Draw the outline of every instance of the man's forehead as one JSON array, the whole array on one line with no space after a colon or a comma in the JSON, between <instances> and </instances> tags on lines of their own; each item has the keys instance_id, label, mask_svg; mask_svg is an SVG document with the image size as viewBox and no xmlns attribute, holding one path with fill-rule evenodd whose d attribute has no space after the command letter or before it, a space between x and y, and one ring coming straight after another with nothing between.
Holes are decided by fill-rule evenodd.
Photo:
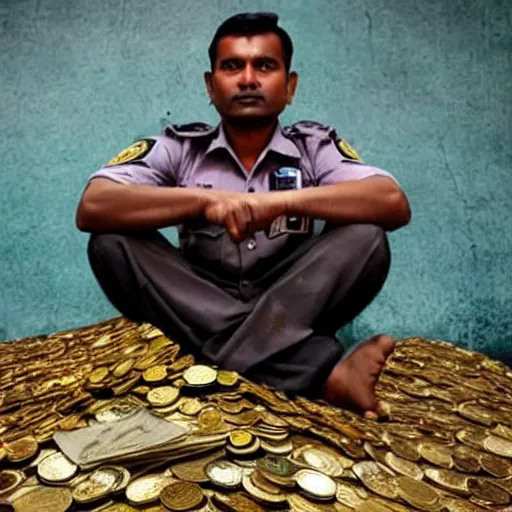
<instances>
[{"instance_id":1,"label":"man's forehead","mask_svg":"<svg viewBox=\"0 0 512 512\"><path fill-rule=\"evenodd\" d=\"M235 57L244 58L253 58L261 56L272 57L279 59L283 59L282 47L280 39L278 35L269 31L268 33L249 35L242 34L225 36L218 42L217 55L218 60Z\"/></svg>"}]
</instances>

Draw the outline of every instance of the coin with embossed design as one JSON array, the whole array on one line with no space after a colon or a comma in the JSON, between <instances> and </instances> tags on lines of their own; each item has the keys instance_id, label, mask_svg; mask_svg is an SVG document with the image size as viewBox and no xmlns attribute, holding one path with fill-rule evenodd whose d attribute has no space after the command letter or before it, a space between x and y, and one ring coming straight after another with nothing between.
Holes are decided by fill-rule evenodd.
<instances>
[{"instance_id":1,"label":"coin with embossed design","mask_svg":"<svg viewBox=\"0 0 512 512\"><path fill-rule=\"evenodd\" d=\"M148 383L153 383L160 382L166 379L168 374L166 365L158 365L152 366L143 371L142 376L143 380Z\"/></svg>"},{"instance_id":2,"label":"coin with embossed design","mask_svg":"<svg viewBox=\"0 0 512 512\"><path fill-rule=\"evenodd\" d=\"M334 480L328 476L315 470L304 469L298 471L295 476L296 484L309 496L321 500L328 500L334 498L336 495L336 484Z\"/></svg>"},{"instance_id":3,"label":"coin with embossed design","mask_svg":"<svg viewBox=\"0 0 512 512\"><path fill-rule=\"evenodd\" d=\"M31 458L38 452L39 445L35 437L28 435L30 436L25 436L14 441L4 444L4 449L5 449L8 460L12 462L21 462Z\"/></svg>"},{"instance_id":4,"label":"coin with embossed design","mask_svg":"<svg viewBox=\"0 0 512 512\"><path fill-rule=\"evenodd\" d=\"M38 476L44 481L50 483L59 483L64 482L72 478L78 472L78 466L74 464L61 452L57 452L43 459L37 467Z\"/></svg>"},{"instance_id":5,"label":"coin with embossed design","mask_svg":"<svg viewBox=\"0 0 512 512\"><path fill-rule=\"evenodd\" d=\"M205 499L205 497L201 488L198 484L190 482L175 482L163 488L160 493L160 500L166 509L175 512L190 511L188 510L197 509L202 504Z\"/></svg>"},{"instance_id":6,"label":"coin with embossed design","mask_svg":"<svg viewBox=\"0 0 512 512\"><path fill-rule=\"evenodd\" d=\"M431 511L440 510L442 506L441 498L438 492L434 488L427 484L406 476L400 476L397 479L399 497L403 499L407 503L421 510Z\"/></svg>"},{"instance_id":7,"label":"coin with embossed design","mask_svg":"<svg viewBox=\"0 0 512 512\"><path fill-rule=\"evenodd\" d=\"M217 377L217 371L209 366L203 365L192 365L184 372L183 377L187 384L193 386L206 386L214 383Z\"/></svg>"},{"instance_id":8,"label":"coin with embossed design","mask_svg":"<svg viewBox=\"0 0 512 512\"><path fill-rule=\"evenodd\" d=\"M25 474L21 471L5 469L5 470L0 471L0 495L6 495L13 491L17 487L25 480Z\"/></svg>"},{"instance_id":9,"label":"coin with embossed design","mask_svg":"<svg viewBox=\"0 0 512 512\"><path fill-rule=\"evenodd\" d=\"M211 463L206 467L206 473L213 484L230 489L238 486L241 484L243 473L242 468L232 462L224 460L219 460Z\"/></svg>"},{"instance_id":10,"label":"coin with embossed design","mask_svg":"<svg viewBox=\"0 0 512 512\"><path fill-rule=\"evenodd\" d=\"M161 474L152 474L150 475L142 476L130 482L126 489L125 493L128 501L136 505L142 505L150 503L157 500L163 488L167 486L171 481L170 477L165 476Z\"/></svg>"},{"instance_id":11,"label":"coin with embossed design","mask_svg":"<svg viewBox=\"0 0 512 512\"><path fill-rule=\"evenodd\" d=\"M28 492L13 500L13 505L16 512L67 512L70 508L73 502L71 491L65 488L59 487L38 487Z\"/></svg>"},{"instance_id":12,"label":"coin with embossed design","mask_svg":"<svg viewBox=\"0 0 512 512\"><path fill-rule=\"evenodd\" d=\"M148 401L152 406L157 407L164 407L176 401L179 395L179 389L175 387L171 386L162 386L153 389L149 391L146 397Z\"/></svg>"}]
</instances>

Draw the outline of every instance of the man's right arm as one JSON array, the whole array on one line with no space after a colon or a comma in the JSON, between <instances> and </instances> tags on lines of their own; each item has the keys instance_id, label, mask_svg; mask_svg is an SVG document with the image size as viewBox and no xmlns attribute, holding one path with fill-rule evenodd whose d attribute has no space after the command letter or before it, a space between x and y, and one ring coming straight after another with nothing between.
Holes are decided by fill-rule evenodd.
<instances>
[{"instance_id":1,"label":"man's right arm","mask_svg":"<svg viewBox=\"0 0 512 512\"><path fill-rule=\"evenodd\" d=\"M164 187L150 185L122 184L106 178L98 177L90 181L79 203L76 215L76 223L79 230L87 232L98 232L149 229L157 229L180 223L184 220L203 216L206 208L212 199L211 191L198 188Z\"/></svg>"}]
</instances>

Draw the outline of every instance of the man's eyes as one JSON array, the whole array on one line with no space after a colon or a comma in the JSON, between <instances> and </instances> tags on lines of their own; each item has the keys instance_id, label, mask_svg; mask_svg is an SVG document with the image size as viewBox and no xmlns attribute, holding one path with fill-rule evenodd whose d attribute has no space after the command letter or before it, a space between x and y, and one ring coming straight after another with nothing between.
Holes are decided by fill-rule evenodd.
<instances>
[{"instance_id":1,"label":"man's eyes","mask_svg":"<svg viewBox=\"0 0 512 512\"><path fill-rule=\"evenodd\" d=\"M244 68L245 64L246 63L234 61L227 61L221 64L221 68L226 71L234 71L239 70ZM278 68L275 62L268 60L257 62L254 65L255 68L262 71L268 71Z\"/></svg>"},{"instance_id":2,"label":"man's eyes","mask_svg":"<svg viewBox=\"0 0 512 512\"><path fill-rule=\"evenodd\" d=\"M232 71L240 68L241 66L240 64L233 61L227 61L229 62L224 62L221 67L223 68L221 69L228 71Z\"/></svg>"}]
</instances>

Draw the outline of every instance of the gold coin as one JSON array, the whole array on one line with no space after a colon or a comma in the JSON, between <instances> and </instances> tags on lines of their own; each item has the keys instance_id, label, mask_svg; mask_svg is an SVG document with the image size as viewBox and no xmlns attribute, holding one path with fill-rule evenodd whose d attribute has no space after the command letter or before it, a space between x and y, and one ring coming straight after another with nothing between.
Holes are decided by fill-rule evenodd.
<instances>
[{"instance_id":1,"label":"gold coin","mask_svg":"<svg viewBox=\"0 0 512 512\"><path fill-rule=\"evenodd\" d=\"M318 471L304 469L298 471L295 476L296 483L308 495L321 500L328 500L334 498L336 494L336 484L334 480L328 476Z\"/></svg>"},{"instance_id":2,"label":"gold coin","mask_svg":"<svg viewBox=\"0 0 512 512\"><path fill-rule=\"evenodd\" d=\"M455 433L455 437L462 443L478 450L482 450L484 440L487 436L487 432L483 429L472 427L465 427Z\"/></svg>"},{"instance_id":3,"label":"gold coin","mask_svg":"<svg viewBox=\"0 0 512 512\"><path fill-rule=\"evenodd\" d=\"M73 500L71 492L65 488L38 487L15 499L12 504L17 512L66 512L71 507Z\"/></svg>"},{"instance_id":4,"label":"gold coin","mask_svg":"<svg viewBox=\"0 0 512 512\"><path fill-rule=\"evenodd\" d=\"M251 479L249 475L244 475L242 478L242 485L245 491L248 493L258 501L264 504L273 505L283 504L286 500L285 494L273 494L262 490L255 486Z\"/></svg>"},{"instance_id":5,"label":"gold coin","mask_svg":"<svg viewBox=\"0 0 512 512\"><path fill-rule=\"evenodd\" d=\"M217 381L220 385L228 387L234 386L238 383L239 375L236 371L219 370L217 374Z\"/></svg>"},{"instance_id":6,"label":"gold coin","mask_svg":"<svg viewBox=\"0 0 512 512\"><path fill-rule=\"evenodd\" d=\"M6 470L0 471L0 495L6 495L10 493L17 487L25 480L25 475L22 471L10 470Z\"/></svg>"},{"instance_id":7,"label":"gold coin","mask_svg":"<svg viewBox=\"0 0 512 512\"><path fill-rule=\"evenodd\" d=\"M417 446L411 442L403 438L396 437L389 434L390 433L385 432L383 436L383 441L387 444L394 454L405 459L415 462L419 461L421 457L420 456Z\"/></svg>"},{"instance_id":8,"label":"gold coin","mask_svg":"<svg viewBox=\"0 0 512 512\"><path fill-rule=\"evenodd\" d=\"M388 452L385 456L386 465L399 474L412 478L416 480L420 480L424 477L423 472L419 465L411 461L401 458L397 456L392 452Z\"/></svg>"},{"instance_id":9,"label":"gold coin","mask_svg":"<svg viewBox=\"0 0 512 512\"><path fill-rule=\"evenodd\" d=\"M510 441L494 435L488 435L483 441L483 447L488 451L494 454L505 457L512 458L512 441Z\"/></svg>"},{"instance_id":10,"label":"gold coin","mask_svg":"<svg viewBox=\"0 0 512 512\"><path fill-rule=\"evenodd\" d=\"M150 345L150 350L153 351L158 351L165 347L169 346L174 344L172 340L171 340L161 333L159 336L154 336L151 338ZM148 338L146 337L146 339L150 339Z\"/></svg>"},{"instance_id":11,"label":"gold coin","mask_svg":"<svg viewBox=\"0 0 512 512\"><path fill-rule=\"evenodd\" d=\"M72 492L73 499L78 503L86 504L95 501L108 495L110 492L115 490L122 477L120 473L114 469L110 468L101 468L94 471L78 484L74 488Z\"/></svg>"},{"instance_id":12,"label":"gold coin","mask_svg":"<svg viewBox=\"0 0 512 512\"><path fill-rule=\"evenodd\" d=\"M421 510L426 510L431 511L436 510L440 510L441 506L440 496L435 489L427 484L406 476L397 477L398 491L399 496L407 503Z\"/></svg>"},{"instance_id":13,"label":"gold coin","mask_svg":"<svg viewBox=\"0 0 512 512\"><path fill-rule=\"evenodd\" d=\"M237 447L229 443L226 447L229 452L235 455L239 455L243 456L255 453L260 449L261 443L258 437L253 436L253 442L247 446L243 447Z\"/></svg>"},{"instance_id":14,"label":"gold coin","mask_svg":"<svg viewBox=\"0 0 512 512\"><path fill-rule=\"evenodd\" d=\"M510 494L504 489L496 485L492 481L476 478L469 478L467 485L473 497L490 505L507 505L510 501Z\"/></svg>"},{"instance_id":15,"label":"gold coin","mask_svg":"<svg viewBox=\"0 0 512 512\"><path fill-rule=\"evenodd\" d=\"M466 475L447 469L438 469L428 468L423 472L427 478L443 488L465 495L469 495L470 493L468 486L468 478Z\"/></svg>"},{"instance_id":16,"label":"gold coin","mask_svg":"<svg viewBox=\"0 0 512 512\"><path fill-rule=\"evenodd\" d=\"M231 489L240 485L242 480L243 472L242 468L231 462L224 460L217 460L207 465L206 470L206 474L212 483L219 486Z\"/></svg>"},{"instance_id":17,"label":"gold coin","mask_svg":"<svg viewBox=\"0 0 512 512\"><path fill-rule=\"evenodd\" d=\"M488 473L498 478L504 478L512 475L512 466L511 462L507 459L502 458L497 456L490 453L480 453L479 460L481 468Z\"/></svg>"},{"instance_id":18,"label":"gold coin","mask_svg":"<svg viewBox=\"0 0 512 512\"><path fill-rule=\"evenodd\" d=\"M93 384L98 384L102 382L109 374L109 369L106 367L97 367L89 376L89 382Z\"/></svg>"},{"instance_id":19,"label":"gold coin","mask_svg":"<svg viewBox=\"0 0 512 512\"><path fill-rule=\"evenodd\" d=\"M142 374L143 380L149 383L160 382L166 379L168 374L166 365L156 365L146 369Z\"/></svg>"},{"instance_id":20,"label":"gold coin","mask_svg":"<svg viewBox=\"0 0 512 512\"><path fill-rule=\"evenodd\" d=\"M223 426L223 417L218 408L211 406L213 407L207 407L201 410L197 418L197 422L201 430L205 432L211 432L217 430Z\"/></svg>"},{"instance_id":21,"label":"gold coin","mask_svg":"<svg viewBox=\"0 0 512 512\"><path fill-rule=\"evenodd\" d=\"M490 430L490 433L497 436L505 439L509 441L512 441L512 429L509 425L498 424L494 429Z\"/></svg>"},{"instance_id":22,"label":"gold coin","mask_svg":"<svg viewBox=\"0 0 512 512\"><path fill-rule=\"evenodd\" d=\"M133 367L135 363L135 359L131 358L115 364L111 370L112 374L115 378L122 378L130 372Z\"/></svg>"},{"instance_id":23,"label":"gold coin","mask_svg":"<svg viewBox=\"0 0 512 512\"><path fill-rule=\"evenodd\" d=\"M144 342L140 342L129 346L122 351L121 356L141 357L146 355L149 350L149 346Z\"/></svg>"},{"instance_id":24,"label":"gold coin","mask_svg":"<svg viewBox=\"0 0 512 512\"><path fill-rule=\"evenodd\" d=\"M206 472L207 466L221 457L226 453L224 451L220 451L206 457L203 457L174 464L170 468L170 472L181 480L197 483L205 483L209 481L209 477Z\"/></svg>"},{"instance_id":25,"label":"gold coin","mask_svg":"<svg viewBox=\"0 0 512 512\"><path fill-rule=\"evenodd\" d=\"M147 393L152 389L149 386L145 385L141 385L134 387L130 392L136 395L146 397Z\"/></svg>"},{"instance_id":26,"label":"gold coin","mask_svg":"<svg viewBox=\"0 0 512 512\"><path fill-rule=\"evenodd\" d=\"M293 444L290 440L283 443L276 443L269 440L265 441L261 440L261 448L268 453L274 455L286 455L290 454L293 450Z\"/></svg>"},{"instance_id":27,"label":"gold coin","mask_svg":"<svg viewBox=\"0 0 512 512\"><path fill-rule=\"evenodd\" d=\"M419 451L422 458L431 463L437 466L443 467L449 469L453 466L453 461L451 451L445 446L441 445L437 443L422 442L419 446Z\"/></svg>"},{"instance_id":28,"label":"gold coin","mask_svg":"<svg viewBox=\"0 0 512 512\"><path fill-rule=\"evenodd\" d=\"M72 478L78 470L78 466L74 464L61 452L57 452L46 457L41 461L37 468L37 473L42 480L51 483L57 483L64 482Z\"/></svg>"},{"instance_id":29,"label":"gold coin","mask_svg":"<svg viewBox=\"0 0 512 512\"><path fill-rule=\"evenodd\" d=\"M250 475L251 481L258 488L263 491L275 495L282 494L282 491L280 487L276 485L266 478L265 474L261 471L259 469L255 468Z\"/></svg>"},{"instance_id":30,"label":"gold coin","mask_svg":"<svg viewBox=\"0 0 512 512\"><path fill-rule=\"evenodd\" d=\"M196 398L189 399L187 398L180 404L179 409L180 412L189 416L196 416L201 410L205 406Z\"/></svg>"},{"instance_id":31,"label":"gold coin","mask_svg":"<svg viewBox=\"0 0 512 512\"><path fill-rule=\"evenodd\" d=\"M34 456L38 451L39 446L37 440L32 436L25 436L9 443L4 444L8 460L12 462L20 462L28 459Z\"/></svg>"},{"instance_id":32,"label":"gold coin","mask_svg":"<svg viewBox=\"0 0 512 512\"><path fill-rule=\"evenodd\" d=\"M480 471L481 465L479 461L478 456L470 452L462 451L461 448L468 448L470 451L471 449L462 445L457 447L452 457L453 463L454 468L459 471L466 473L476 473Z\"/></svg>"},{"instance_id":33,"label":"gold coin","mask_svg":"<svg viewBox=\"0 0 512 512\"><path fill-rule=\"evenodd\" d=\"M174 402L178 398L179 394L179 389L175 387L171 386L162 386L153 389L149 391L146 397L148 401L152 406L159 407L163 407L169 405Z\"/></svg>"},{"instance_id":34,"label":"gold coin","mask_svg":"<svg viewBox=\"0 0 512 512\"><path fill-rule=\"evenodd\" d=\"M201 487L195 483L187 482L177 482L169 485L162 489L160 496L161 503L168 509L176 512L185 511L196 509L201 505L205 498Z\"/></svg>"},{"instance_id":35,"label":"gold coin","mask_svg":"<svg viewBox=\"0 0 512 512\"><path fill-rule=\"evenodd\" d=\"M128 484L125 493L128 500L135 505L141 505L148 504L158 499L160 493L171 481L169 477L159 474L152 474L137 478Z\"/></svg>"},{"instance_id":36,"label":"gold coin","mask_svg":"<svg viewBox=\"0 0 512 512\"><path fill-rule=\"evenodd\" d=\"M253 425L255 423L259 420L261 416L261 412L255 409L251 410L245 411L239 414L225 414L224 418L226 422L239 426Z\"/></svg>"},{"instance_id":37,"label":"gold coin","mask_svg":"<svg viewBox=\"0 0 512 512\"><path fill-rule=\"evenodd\" d=\"M194 365L185 370L183 376L184 380L191 386L204 386L209 385L215 382L217 375L217 371L209 366L203 365Z\"/></svg>"},{"instance_id":38,"label":"gold coin","mask_svg":"<svg viewBox=\"0 0 512 512\"><path fill-rule=\"evenodd\" d=\"M339 477L343 472L343 467L335 456L330 453L325 451L320 448L308 448L302 452L302 457L309 466L331 477Z\"/></svg>"},{"instance_id":39,"label":"gold coin","mask_svg":"<svg viewBox=\"0 0 512 512\"><path fill-rule=\"evenodd\" d=\"M361 495L362 489L358 489L356 486L342 480L337 480L337 486L336 497L337 501L351 508L354 508L360 505L366 500L368 496L367 492L363 490L365 494Z\"/></svg>"},{"instance_id":40,"label":"gold coin","mask_svg":"<svg viewBox=\"0 0 512 512\"><path fill-rule=\"evenodd\" d=\"M398 494L398 487L396 479L393 472L388 469L384 466L374 461L363 461L355 464L352 468L352 470L357 477L361 480L365 487L374 492L380 496L393 500L397 498Z\"/></svg>"},{"instance_id":41,"label":"gold coin","mask_svg":"<svg viewBox=\"0 0 512 512\"><path fill-rule=\"evenodd\" d=\"M234 447L239 448L243 448L249 446L254 440L254 436L249 432L245 430L233 430L229 435L229 441Z\"/></svg>"},{"instance_id":42,"label":"gold coin","mask_svg":"<svg viewBox=\"0 0 512 512\"><path fill-rule=\"evenodd\" d=\"M443 512L482 512L485 510L480 507L473 504L467 499L454 498L450 497L444 497L443 500Z\"/></svg>"}]
</instances>

